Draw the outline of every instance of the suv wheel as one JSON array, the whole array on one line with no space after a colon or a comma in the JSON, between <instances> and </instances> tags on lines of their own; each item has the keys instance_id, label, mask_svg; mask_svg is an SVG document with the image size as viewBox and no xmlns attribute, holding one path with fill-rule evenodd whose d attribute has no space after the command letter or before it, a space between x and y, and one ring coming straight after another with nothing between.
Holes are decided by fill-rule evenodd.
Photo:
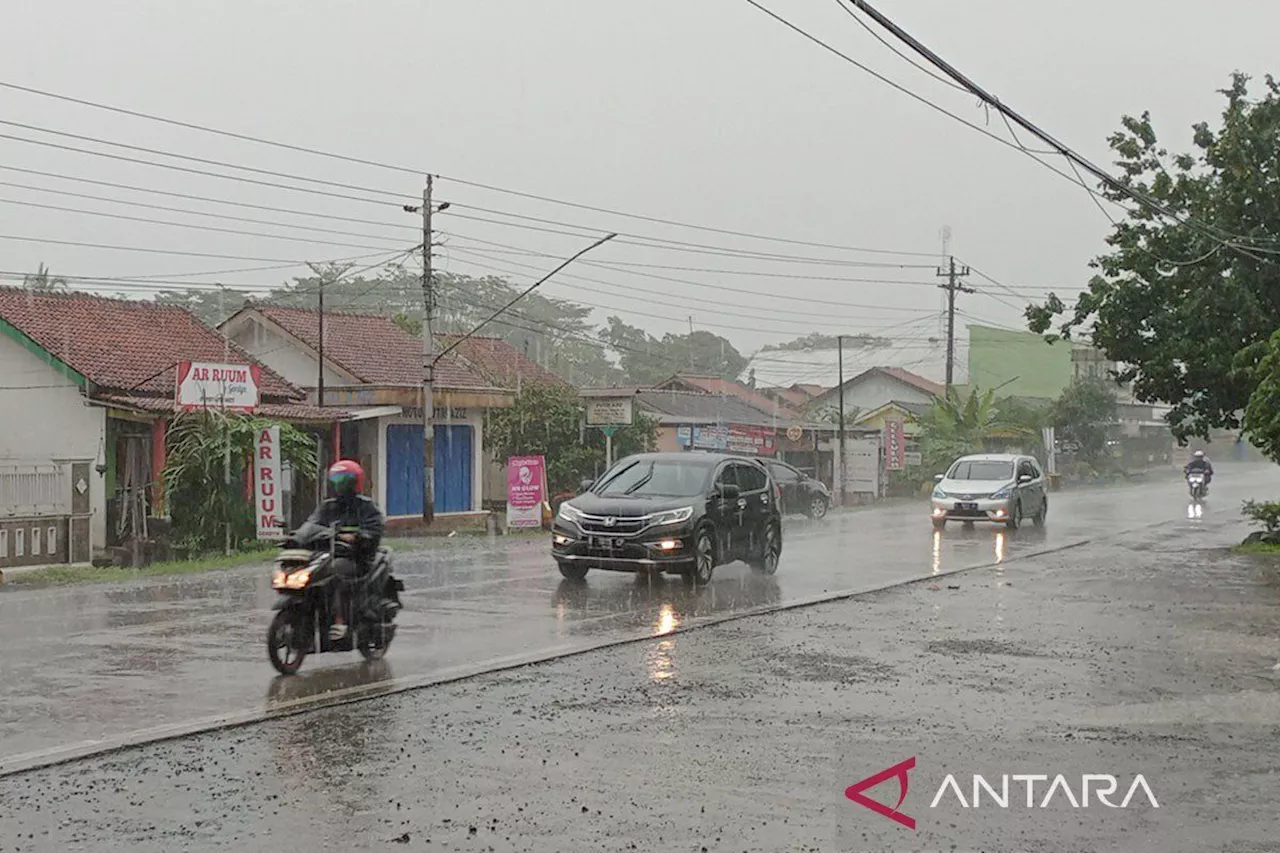
<instances>
[{"instance_id":1,"label":"suv wheel","mask_svg":"<svg viewBox=\"0 0 1280 853\"><path fill-rule=\"evenodd\" d=\"M1036 527L1042 527L1045 525L1048 507L1047 498L1043 498L1039 512L1033 517L1033 522Z\"/></svg>"},{"instance_id":2,"label":"suv wheel","mask_svg":"<svg viewBox=\"0 0 1280 853\"><path fill-rule=\"evenodd\" d=\"M684 579L691 584L704 586L710 583L715 565L715 546L712 532L709 527L704 527L697 533L695 541L695 554L693 566L683 572Z\"/></svg>"},{"instance_id":3,"label":"suv wheel","mask_svg":"<svg viewBox=\"0 0 1280 853\"><path fill-rule=\"evenodd\" d=\"M777 526L771 523L765 529L764 537L758 553L750 562L751 569L770 576L776 572L781 549L781 544Z\"/></svg>"},{"instance_id":4,"label":"suv wheel","mask_svg":"<svg viewBox=\"0 0 1280 853\"><path fill-rule=\"evenodd\" d=\"M824 496L817 494L812 497L806 509L806 515L812 519L817 520L824 518L828 511L829 507L828 501Z\"/></svg>"},{"instance_id":5,"label":"suv wheel","mask_svg":"<svg viewBox=\"0 0 1280 853\"><path fill-rule=\"evenodd\" d=\"M589 567L582 566L567 562L559 562L558 567L560 572L564 578L574 581L582 581L588 573Z\"/></svg>"}]
</instances>

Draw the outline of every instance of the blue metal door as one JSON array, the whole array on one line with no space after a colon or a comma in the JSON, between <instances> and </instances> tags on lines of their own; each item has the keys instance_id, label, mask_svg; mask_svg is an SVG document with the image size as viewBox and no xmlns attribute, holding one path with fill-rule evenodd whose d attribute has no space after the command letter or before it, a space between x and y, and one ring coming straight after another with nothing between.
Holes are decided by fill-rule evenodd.
<instances>
[{"instance_id":1,"label":"blue metal door","mask_svg":"<svg viewBox=\"0 0 1280 853\"><path fill-rule=\"evenodd\" d=\"M472 510L472 428L468 425L435 425L435 467L434 476L436 512L465 512ZM409 424L393 424L388 426L386 444L387 514L394 516L420 515L422 511L422 426Z\"/></svg>"}]
</instances>

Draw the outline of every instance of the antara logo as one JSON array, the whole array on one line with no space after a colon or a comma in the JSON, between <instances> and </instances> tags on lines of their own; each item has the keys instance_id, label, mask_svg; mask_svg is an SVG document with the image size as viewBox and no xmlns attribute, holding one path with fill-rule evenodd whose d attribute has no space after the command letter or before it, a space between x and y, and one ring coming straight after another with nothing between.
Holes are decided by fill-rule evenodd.
<instances>
[{"instance_id":1,"label":"antara logo","mask_svg":"<svg viewBox=\"0 0 1280 853\"><path fill-rule=\"evenodd\" d=\"M1098 804L1111 808L1128 808L1140 793L1152 809L1161 807L1143 774L1136 775L1119 803L1111 801L1120 788L1120 780L1112 774L1083 774L1074 787L1063 774L1001 774L998 787L981 774L971 774L971 796L968 800L955 774L947 774L930 804L929 809L936 809L950 796L964 808L979 808L985 805L1007 809L1025 802L1025 808L1046 808L1055 803L1067 803L1073 808L1088 808L1091 793ZM846 798L909 829L916 829L916 820L901 811L909 790L909 772L916 767L916 758L912 757L859 781L845 790ZM897 802L892 808L867 796L864 792L894 778L898 780L899 794ZM1020 784L1026 796L1015 798L1011 796L1011 782L1015 793ZM1037 797L1037 783L1043 783L1042 796Z\"/></svg>"}]
</instances>

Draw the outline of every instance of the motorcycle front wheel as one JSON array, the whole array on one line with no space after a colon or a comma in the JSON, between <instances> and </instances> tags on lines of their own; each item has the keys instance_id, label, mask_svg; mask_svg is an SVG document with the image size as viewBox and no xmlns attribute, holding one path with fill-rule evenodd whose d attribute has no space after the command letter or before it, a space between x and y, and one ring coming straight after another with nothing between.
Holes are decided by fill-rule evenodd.
<instances>
[{"instance_id":1,"label":"motorcycle front wheel","mask_svg":"<svg viewBox=\"0 0 1280 853\"><path fill-rule=\"evenodd\" d=\"M267 647L269 658L274 668L282 675L292 675L297 673L306 657L306 651L297 646L301 645L297 636L297 615L287 610L282 610L277 612L270 625L267 636Z\"/></svg>"}]
</instances>

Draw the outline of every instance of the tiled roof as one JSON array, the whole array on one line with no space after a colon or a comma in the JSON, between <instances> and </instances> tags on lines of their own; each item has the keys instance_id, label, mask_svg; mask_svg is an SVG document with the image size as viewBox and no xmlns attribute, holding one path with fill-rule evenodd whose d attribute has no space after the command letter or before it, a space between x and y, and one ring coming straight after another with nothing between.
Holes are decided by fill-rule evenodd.
<instances>
[{"instance_id":1,"label":"tiled roof","mask_svg":"<svg viewBox=\"0 0 1280 853\"><path fill-rule=\"evenodd\" d=\"M291 421L331 422L345 419L349 413L342 409L331 407L321 408L303 403L263 403L254 412L265 417ZM140 411L159 413L171 413L175 411L175 404L172 399L165 397L146 397L104 394L94 398L98 401Z\"/></svg>"},{"instance_id":2,"label":"tiled roof","mask_svg":"<svg viewBox=\"0 0 1280 853\"><path fill-rule=\"evenodd\" d=\"M885 367L872 368L930 394L939 397L943 396L945 392L945 386L928 379L920 375L900 367L885 366Z\"/></svg>"},{"instance_id":3,"label":"tiled roof","mask_svg":"<svg viewBox=\"0 0 1280 853\"><path fill-rule=\"evenodd\" d=\"M733 396L764 413L771 415L776 414L779 419L794 420L800 415L786 404L777 401L742 383L713 376L678 374L658 387L685 386L692 390L710 394Z\"/></svg>"},{"instance_id":4,"label":"tiled roof","mask_svg":"<svg viewBox=\"0 0 1280 853\"><path fill-rule=\"evenodd\" d=\"M527 357L515 347L506 341L496 337L474 336L461 342L455 352L468 363L474 372L501 388L514 389L523 384L532 384L568 386L566 382ZM440 346L449 346L462 337L458 335L437 335Z\"/></svg>"},{"instance_id":5,"label":"tiled roof","mask_svg":"<svg viewBox=\"0 0 1280 853\"><path fill-rule=\"evenodd\" d=\"M115 299L80 293L48 292L0 286L0 317L95 385L107 389L173 394L176 363L186 360L220 363L226 360L224 339L184 308L145 301ZM300 399L303 393L264 366L262 373L262 392L265 398ZM232 361L256 363L234 343L230 347Z\"/></svg>"},{"instance_id":6,"label":"tiled roof","mask_svg":"<svg viewBox=\"0 0 1280 853\"><path fill-rule=\"evenodd\" d=\"M793 419L780 416L776 419L734 396L725 396L670 390L642 390L635 397L642 408L658 415L664 422L671 423L703 424L714 423L788 427Z\"/></svg>"},{"instance_id":7,"label":"tiled roof","mask_svg":"<svg viewBox=\"0 0 1280 853\"><path fill-rule=\"evenodd\" d=\"M423 379L423 356L421 340L403 330L390 318L382 315L326 310L324 342L325 358L370 385L420 385ZM255 309L313 350L319 347L317 311L256 304ZM436 365L435 382L439 388L489 390L495 386L475 374L462 360L449 354Z\"/></svg>"}]
</instances>

